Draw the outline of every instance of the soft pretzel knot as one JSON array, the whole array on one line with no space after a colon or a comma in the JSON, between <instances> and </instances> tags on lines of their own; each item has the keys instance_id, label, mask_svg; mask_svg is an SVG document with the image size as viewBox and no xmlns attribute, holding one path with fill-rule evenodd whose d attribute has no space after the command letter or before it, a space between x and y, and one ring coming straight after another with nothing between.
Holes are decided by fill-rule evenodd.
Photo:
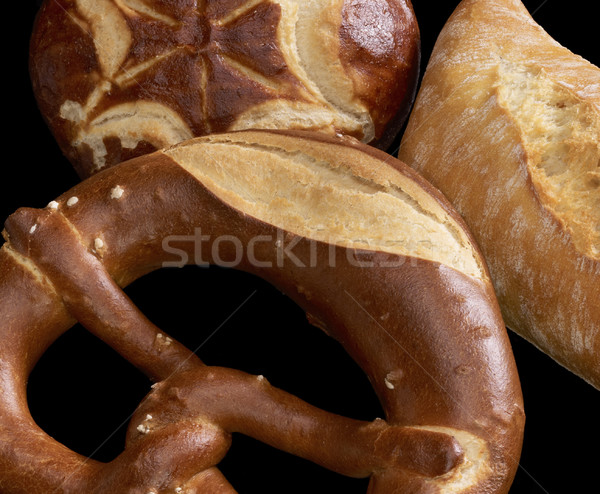
<instances>
[{"instance_id":1,"label":"soft pretzel knot","mask_svg":"<svg viewBox=\"0 0 600 494\"><path fill-rule=\"evenodd\" d=\"M91 177L40 210L20 209L6 221L5 244L0 252L1 315L0 380L0 490L7 493L235 493L217 467L231 445L231 433L242 433L348 476L371 478L369 493L507 493L518 464L523 430L522 398L512 353L484 263L461 219L438 192L398 160L356 141L300 132L245 131L199 138L122 164ZM148 321L121 289L156 267L210 262L255 273L277 286L306 310L310 321L337 339L368 375L386 415L366 422L325 412L269 384L265 377L203 364L197 356ZM150 377L154 385L131 419L124 452L108 464L86 459L53 440L36 426L27 409L26 377L45 349L77 320Z\"/></svg>"}]
</instances>

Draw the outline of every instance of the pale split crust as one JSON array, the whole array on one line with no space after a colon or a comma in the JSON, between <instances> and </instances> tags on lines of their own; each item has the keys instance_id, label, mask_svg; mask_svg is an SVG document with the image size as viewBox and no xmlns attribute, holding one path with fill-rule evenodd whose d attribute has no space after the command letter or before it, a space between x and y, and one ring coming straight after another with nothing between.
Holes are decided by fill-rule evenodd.
<instances>
[{"instance_id":1,"label":"pale split crust","mask_svg":"<svg viewBox=\"0 0 600 494\"><path fill-rule=\"evenodd\" d=\"M411 180L391 167L382 165L381 161L355 148L292 138L282 135L256 134L248 132L241 134L227 134L200 138L166 150L165 153L193 175L224 202L260 220L307 238L350 248L381 251L439 262L471 276L484 278L484 269L467 234L434 199Z\"/></svg>"},{"instance_id":2,"label":"pale split crust","mask_svg":"<svg viewBox=\"0 0 600 494\"><path fill-rule=\"evenodd\" d=\"M200 138L123 164L92 177L50 203L45 210L21 209L7 221L5 246L0 251L0 286L15 286L0 308L9 325L0 327L0 334L6 343L0 350L0 400L9 398L23 407L0 405L0 416L5 424L21 423L20 427L0 428L0 485L8 489L17 484L37 494L62 486L69 492L83 492L91 485L127 489L143 477L150 485L168 480L170 488L214 488L221 493L234 491L214 467L229 446L229 433L235 429L348 475L373 475L369 492L507 493L518 462L523 426L522 400L514 361L483 261L461 220L442 196L402 163L360 143L301 132L268 132L252 131ZM312 250L311 241L321 254L330 248L329 239L312 230L313 223L330 221L322 214L301 225L305 205L299 201L294 212L266 215L259 205L273 192L268 182L259 180L251 189L224 179L231 161L242 162L248 155L306 182L307 191L317 189L322 201L347 196L355 188L366 197L352 197L354 218L333 241L337 247L336 266L295 266L292 262L269 270L240 266L267 278L299 303L317 323L340 341L369 375L387 413L386 419L363 424L346 418L343 426L331 417L270 386L262 376L254 377L230 370L201 366L195 357L185 357L187 365L168 379L181 346L147 322L136 322L134 306L119 309L103 303L127 303L111 278L123 286L169 259L160 240L169 235L191 234L199 224L214 234L236 234L244 241L283 229L288 238L297 238L300 258ZM126 451L112 463L104 465L82 459L48 437L27 418L25 391L26 376L48 344L74 322L65 307L111 344L129 360L160 380L131 421ZM354 238L382 194L406 223L422 223L425 238L440 236L466 259L463 265L452 258L429 259L406 246L390 248L375 235L367 243ZM344 262L346 249L369 249L374 261L419 256L390 269L378 263L366 270ZM295 418L314 413L314 424L328 424L325 429L309 430L333 448L312 448L304 420L296 424L286 414L293 409ZM149 443L162 468L142 473L144 449ZM191 437L205 444L206 457L184 454ZM374 442L367 455L349 456L362 437ZM277 191L294 194L295 183L279 182ZM273 256L275 239L260 250L262 258ZM30 321L17 319L35 301ZM179 388L177 401L165 399L173 385ZM208 397L222 395L225 389L235 396L224 401ZM285 422L291 426L290 437L278 433ZM22 464L30 465L26 479L18 469ZM351 463L340 462L336 449L344 445L342 457ZM402 221L390 222L391 236ZM277 426L267 425L266 418L277 418ZM18 359L19 350L28 356L24 361ZM357 427L355 434L339 434ZM147 355L138 351L149 344Z\"/></svg>"},{"instance_id":3,"label":"pale split crust","mask_svg":"<svg viewBox=\"0 0 600 494\"><path fill-rule=\"evenodd\" d=\"M600 145L600 70L553 40L532 18L519 0L463 0L439 35L398 155L440 189L465 218L486 257L507 325L576 374L600 389Z\"/></svg>"}]
</instances>

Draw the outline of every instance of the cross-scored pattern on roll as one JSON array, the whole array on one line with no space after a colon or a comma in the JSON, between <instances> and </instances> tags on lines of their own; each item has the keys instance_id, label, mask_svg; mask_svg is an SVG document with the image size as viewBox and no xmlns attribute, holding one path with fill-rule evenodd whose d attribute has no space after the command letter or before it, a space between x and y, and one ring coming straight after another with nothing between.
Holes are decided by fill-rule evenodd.
<instances>
[{"instance_id":1,"label":"cross-scored pattern on roll","mask_svg":"<svg viewBox=\"0 0 600 494\"><path fill-rule=\"evenodd\" d=\"M240 432L345 475L370 478L371 494L410 493L507 493L518 464L523 432L523 404L515 364L485 264L462 220L441 194L401 162L357 141L301 132L248 131L198 138L100 172L59 197L43 210L20 209L6 221L6 243L0 252L0 312L2 316L0 360L0 485L6 494L64 492L233 493L233 489L215 467L229 448L232 433ZM199 256L204 261L232 266L264 277L299 304L314 323L336 338L367 374L385 410L385 418L366 422L329 414L271 386L265 377L205 365L184 347L158 329L136 309L120 288L166 263L196 262ZM38 357L77 320L157 382L130 422L125 451L109 464L86 460L50 438L33 423L26 406L26 380ZM275 168L280 182L253 180ZM389 223L377 217L379 203L385 204ZM261 207L268 198L281 204L279 209ZM305 208L317 196L323 210ZM332 205L344 200L346 214ZM231 176L243 169L246 180ZM326 210L331 207L341 224Z\"/></svg>"},{"instance_id":2,"label":"cross-scored pattern on roll","mask_svg":"<svg viewBox=\"0 0 600 494\"><path fill-rule=\"evenodd\" d=\"M208 0L202 1L76 0L46 0L38 16L31 42L30 70L35 93L41 110L61 147L83 177L102 168L185 139L214 132L252 128L304 129L347 134L386 148L398 132L413 101L419 69L420 46L418 26L409 0Z\"/></svg>"}]
</instances>

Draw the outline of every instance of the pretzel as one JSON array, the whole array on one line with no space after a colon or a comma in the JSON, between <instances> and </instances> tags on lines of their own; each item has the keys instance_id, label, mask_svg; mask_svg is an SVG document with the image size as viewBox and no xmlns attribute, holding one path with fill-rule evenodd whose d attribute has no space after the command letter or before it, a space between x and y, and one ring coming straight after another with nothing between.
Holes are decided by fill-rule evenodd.
<instances>
[{"instance_id":1,"label":"pretzel","mask_svg":"<svg viewBox=\"0 0 600 494\"><path fill-rule=\"evenodd\" d=\"M399 161L357 141L301 132L248 131L202 137L117 165L87 179L42 209L21 208L5 221L5 243L0 251L0 312L2 316L0 356L0 490L4 493L235 493L217 466L231 445L231 435L237 431L350 477L370 477L369 493L507 493L517 467L523 435L523 403L514 359L486 267L461 219L439 192ZM335 337L368 375L386 415L368 422L324 412L269 384L265 377L203 364L197 356L146 319L121 288L159 267L211 262L257 274L281 289L307 312L310 322ZM47 347L77 321L147 375L155 383L130 420L125 450L106 464L84 458L49 437L34 422L27 409L26 378Z\"/></svg>"}]
</instances>

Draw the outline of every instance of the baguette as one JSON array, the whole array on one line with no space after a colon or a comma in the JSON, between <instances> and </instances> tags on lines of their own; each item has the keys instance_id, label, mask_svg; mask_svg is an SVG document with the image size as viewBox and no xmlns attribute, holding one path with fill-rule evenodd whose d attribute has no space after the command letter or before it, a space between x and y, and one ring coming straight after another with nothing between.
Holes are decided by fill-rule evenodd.
<instances>
[{"instance_id":1,"label":"baguette","mask_svg":"<svg viewBox=\"0 0 600 494\"><path fill-rule=\"evenodd\" d=\"M484 253L507 326L594 387L600 387L600 69L558 44L535 22L519 0L463 0L439 35L397 156L416 169L444 193L463 216Z\"/></svg>"}]
</instances>

